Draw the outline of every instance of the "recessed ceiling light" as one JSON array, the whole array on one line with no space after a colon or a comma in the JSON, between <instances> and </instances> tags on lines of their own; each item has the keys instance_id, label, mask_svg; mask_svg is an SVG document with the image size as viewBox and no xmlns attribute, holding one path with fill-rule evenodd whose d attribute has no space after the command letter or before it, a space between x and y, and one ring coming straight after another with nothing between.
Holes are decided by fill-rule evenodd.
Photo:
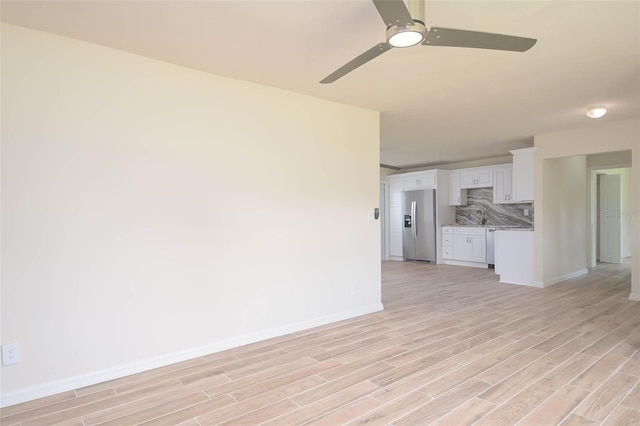
<instances>
[{"instance_id":1,"label":"recessed ceiling light","mask_svg":"<svg viewBox=\"0 0 640 426\"><path fill-rule=\"evenodd\" d=\"M607 109L603 106L592 106L587 109L586 115L591 118L599 118L605 115L607 111Z\"/></svg>"}]
</instances>

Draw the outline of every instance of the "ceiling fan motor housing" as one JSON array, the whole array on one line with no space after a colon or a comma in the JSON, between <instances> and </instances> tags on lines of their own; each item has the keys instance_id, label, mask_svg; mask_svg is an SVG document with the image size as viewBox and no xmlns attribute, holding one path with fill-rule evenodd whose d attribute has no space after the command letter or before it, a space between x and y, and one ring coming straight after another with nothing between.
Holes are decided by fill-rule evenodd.
<instances>
[{"instance_id":1,"label":"ceiling fan motor housing","mask_svg":"<svg viewBox=\"0 0 640 426\"><path fill-rule=\"evenodd\" d=\"M415 19L413 25L393 25L387 28L386 32L387 42L394 47L409 47L422 42L426 33L425 24ZM407 43L395 41L404 37L409 37ZM414 34L414 38L410 36Z\"/></svg>"},{"instance_id":2,"label":"ceiling fan motor housing","mask_svg":"<svg viewBox=\"0 0 640 426\"><path fill-rule=\"evenodd\" d=\"M407 47L412 46L421 42L424 40L426 34L425 21L425 4L424 0L403 0L414 24L407 24L405 25L400 23L393 25L388 25L386 32L387 43L395 47ZM398 44L395 40L404 38L405 36L409 40L405 44L402 40L402 44ZM391 39L395 36L399 36L393 40Z\"/></svg>"}]
</instances>

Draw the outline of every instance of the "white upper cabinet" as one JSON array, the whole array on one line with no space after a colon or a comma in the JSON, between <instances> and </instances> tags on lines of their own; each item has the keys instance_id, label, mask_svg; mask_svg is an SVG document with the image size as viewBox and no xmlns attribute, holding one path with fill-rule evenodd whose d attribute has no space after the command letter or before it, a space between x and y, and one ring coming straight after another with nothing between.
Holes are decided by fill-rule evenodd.
<instances>
[{"instance_id":1,"label":"white upper cabinet","mask_svg":"<svg viewBox=\"0 0 640 426\"><path fill-rule=\"evenodd\" d=\"M461 175L461 189L493 187L493 168L489 167L484 167L480 168L464 169L458 170Z\"/></svg>"},{"instance_id":2,"label":"white upper cabinet","mask_svg":"<svg viewBox=\"0 0 640 426\"><path fill-rule=\"evenodd\" d=\"M404 190L406 191L410 190L427 189L435 188L437 183L436 174L436 170L431 170L433 171L429 171L415 174L411 174L403 178L403 182Z\"/></svg>"},{"instance_id":3,"label":"white upper cabinet","mask_svg":"<svg viewBox=\"0 0 640 426\"><path fill-rule=\"evenodd\" d=\"M511 164L503 166L496 166L494 169L493 201L494 204L504 204L515 203L512 194L512 166Z\"/></svg>"},{"instance_id":4,"label":"white upper cabinet","mask_svg":"<svg viewBox=\"0 0 640 426\"><path fill-rule=\"evenodd\" d=\"M456 206L467 205L467 191L461 189L461 173L456 171L449 172L449 205Z\"/></svg>"},{"instance_id":5,"label":"white upper cabinet","mask_svg":"<svg viewBox=\"0 0 640 426\"><path fill-rule=\"evenodd\" d=\"M513 155L513 169L512 194L514 200L525 202L530 202L534 201L535 195L534 168L534 155L535 147L510 151Z\"/></svg>"}]
</instances>

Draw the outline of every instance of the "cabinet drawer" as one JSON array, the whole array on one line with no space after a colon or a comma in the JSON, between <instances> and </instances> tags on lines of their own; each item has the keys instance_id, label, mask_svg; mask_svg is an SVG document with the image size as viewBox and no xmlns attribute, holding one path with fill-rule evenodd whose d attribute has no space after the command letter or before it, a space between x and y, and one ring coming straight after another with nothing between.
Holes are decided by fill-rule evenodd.
<instances>
[{"instance_id":1,"label":"cabinet drawer","mask_svg":"<svg viewBox=\"0 0 640 426\"><path fill-rule=\"evenodd\" d=\"M442 258L445 259L453 259L453 248L451 247L443 247L442 250Z\"/></svg>"},{"instance_id":2,"label":"cabinet drawer","mask_svg":"<svg viewBox=\"0 0 640 426\"><path fill-rule=\"evenodd\" d=\"M442 234L451 235L453 234L453 227L443 227L442 230Z\"/></svg>"},{"instance_id":3,"label":"cabinet drawer","mask_svg":"<svg viewBox=\"0 0 640 426\"><path fill-rule=\"evenodd\" d=\"M453 236L449 235L443 235L442 239L442 243L443 247L446 246L453 246Z\"/></svg>"}]
</instances>

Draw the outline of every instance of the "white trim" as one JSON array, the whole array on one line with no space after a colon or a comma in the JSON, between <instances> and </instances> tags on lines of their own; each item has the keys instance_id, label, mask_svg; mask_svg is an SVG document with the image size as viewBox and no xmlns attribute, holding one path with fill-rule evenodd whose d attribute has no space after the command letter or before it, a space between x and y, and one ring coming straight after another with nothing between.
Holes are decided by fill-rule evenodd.
<instances>
[{"instance_id":1,"label":"white trim","mask_svg":"<svg viewBox=\"0 0 640 426\"><path fill-rule=\"evenodd\" d=\"M502 278L499 282L501 283L508 284L520 285L538 288L543 288L543 284L537 281L534 281L530 283L517 282L513 281L503 281Z\"/></svg>"},{"instance_id":2,"label":"white trim","mask_svg":"<svg viewBox=\"0 0 640 426\"><path fill-rule=\"evenodd\" d=\"M364 315L384 310L382 302L355 309L300 322L286 325L227 339L196 347L98 371L41 384L0 394L0 407L5 407L71 390L88 386L180 362L272 338Z\"/></svg>"},{"instance_id":3,"label":"white trim","mask_svg":"<svg viewBox=\"0 0 640 426\"><path fill-rule=\"evenodd\" d=\"M636 301L640 301L640 293L630 293L629 298L629 300Z\"/></svg>"},{"instance_id":4,"label":"white trim","mask_svg":"<svg viewBox=\"0 0 640 426\"><path fill-rule=\"evenodd\" d=\"M574 278L588 273L588 269L584 268L569 274L562 276L549 280L545 280L543 284L543 287L548 287L566 280Z\"/></svg>"},{"instance_id":5,"label":"white trim","mask_svg":"<svg viewBox=\"0 0 640 426\"><path fill-rule=\"evenodd\" d=\"M597 205L597 171L624 168L632 168L632 164L621 164L617 165L597 166L591 166L587 168L588 189L587 194L587 201L588 205L587 212L587 222L588 228L587 237L588 251L587 249L588 265L591 269L597 265L596 252L596 247L597 217L597 213L596 209Z\"/></svg>"},{"instance_id":6,"label":"white trim","mask_svg":"<svg viewBox=\"0 0 640 426\"><path fill-rule=\"evenodd\" d=\"M471 267L478 268L488 269L488 264L486 263L472 262L464 261L460 261L447 259L443 259L442 264L457 266Z\"/></svg>"}]
</instances>

